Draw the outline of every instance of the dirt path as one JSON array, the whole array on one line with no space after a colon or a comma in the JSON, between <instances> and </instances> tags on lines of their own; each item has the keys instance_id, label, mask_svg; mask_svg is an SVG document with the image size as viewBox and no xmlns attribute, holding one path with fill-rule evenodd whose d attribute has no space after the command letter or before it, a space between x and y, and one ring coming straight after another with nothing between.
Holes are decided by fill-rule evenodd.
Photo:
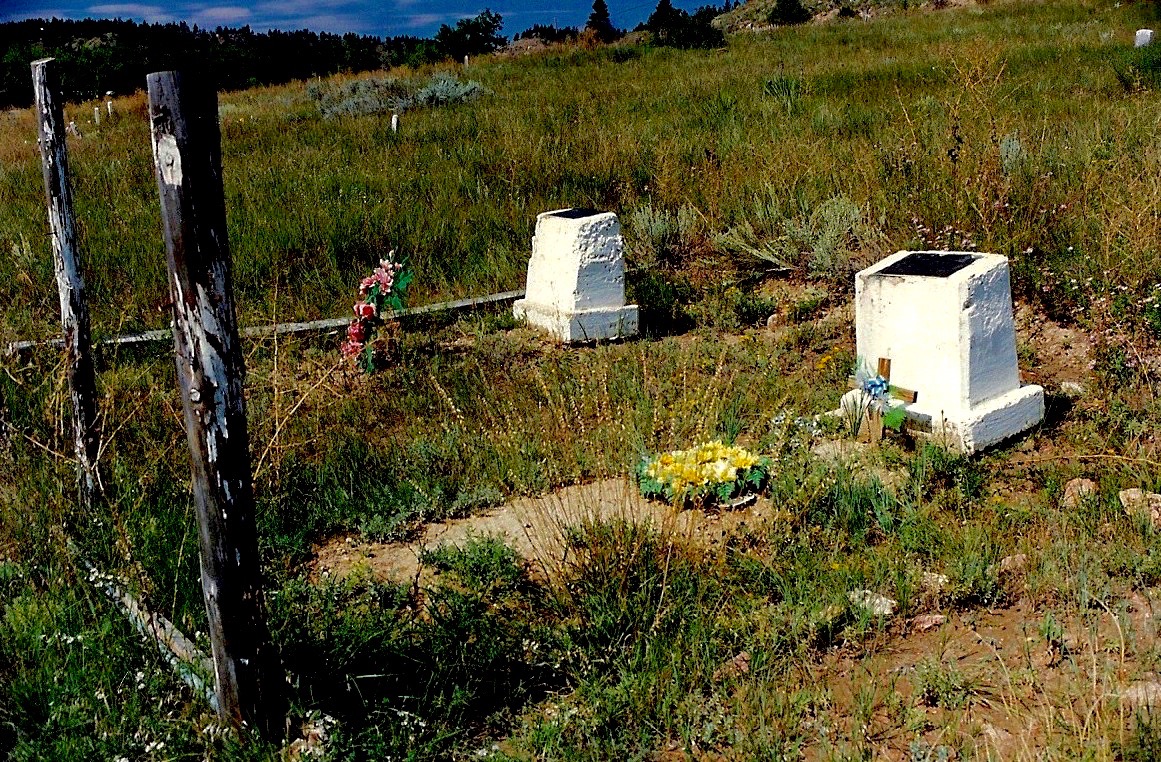
<instances>
[{"instance_id":1,"label":"dirt path","mask_svg":"<svg viewBox=\"0 0 1161 762\"><path fill-rule=\"evenodd\" d=\"M316 549L314 571L317 576L346 575L356 572L370 573L375 579L402 582L424 579L426 573L420 561L421 551L447 544L461 546L472 536L498 536L531 564L534 578L552 579L569 560L568 529L590 523L624 522L652 526L674 539L710 548L719 545L731 534L747 526L757 526L774 512L769 500L763 497L736 508L710 511L697 509L681 510L642 498L630 478L617 478L568 487L546 496L517 498L481 514L426 525L420 537L409 543L370 543L353 534L333 538Z\"/></svg>"}]
</instances>

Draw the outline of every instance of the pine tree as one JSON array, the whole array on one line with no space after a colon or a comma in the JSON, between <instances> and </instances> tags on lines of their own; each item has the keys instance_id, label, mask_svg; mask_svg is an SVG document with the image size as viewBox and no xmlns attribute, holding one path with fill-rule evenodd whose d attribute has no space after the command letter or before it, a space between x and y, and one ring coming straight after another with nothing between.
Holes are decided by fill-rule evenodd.
<instances>
[{"instance_id":1,"label":"pine tree","mask_svg":"<svg viewBox=\"0 0 1161 762\"><path fill-rule=\"evenodd\" d=\"M674 8L670 0L659 0L655 9L646 21L645 26L653 35L656 43L662 45L672 44L675 38L679 37L687 14Z\"/></svg>"},{"instance_id":2,"label":"pine tree","mask_svg":"<svg viewBox=\"0 0 1161 762\"><path fill-rule=\"evenodd\" d=\"M770 23L777 26L783 26L804 24L812 19L812 13L803 4L801 0L778 0L767 18Z\"/></svg>"},{"instance_id":3,"label":"pine tree","mask_svg":"<svg viewBox=\"0 0 1161 762\"><path fill-rule=\"evenodd\" d=\"M606 0L594 0L591 13L585 28L594 32L601 41L607 43L616 40L620 35L618 31L612 24Z\"/></svg>"}]
</instances>

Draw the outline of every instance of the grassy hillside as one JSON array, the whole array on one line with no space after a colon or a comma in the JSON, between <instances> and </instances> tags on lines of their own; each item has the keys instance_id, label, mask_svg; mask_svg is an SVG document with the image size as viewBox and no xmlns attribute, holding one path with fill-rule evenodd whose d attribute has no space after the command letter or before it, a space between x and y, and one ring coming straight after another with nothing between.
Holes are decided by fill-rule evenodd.
<instances>
[{"instance_id":1,"label":"grassy hillside","mask_svg":"<svg viewBox=\"0 0 1161 762\"><path fill-rule=\"evenodd\" d=\"M1118 503L1119 489L1161 487L1157 439L1161 258L1161 110L1155 57L1130 51L1132 31L1153 19L1148 5L1007 2L736 36L723 51L689 52L633 47L563 50L479 61L454 73L487 89L470 103L409 108L392 134L389 113L324 117L315 98L345 92L346 78L221 94L226 200L243 323L348 315L359 279L392 247L415 268L414 303L522 286L535 214L568 205L618 211L629 243L629 295L643 306L644 338L561 350L499 311L404 322L390 368L367 377L340 368L335 336L246 343L248 408L270 622L288 672L294 723L330 716L333 759L558 759L953 758L1152 759L1161 735L1122 693L1160 670L1151 613L1161 600L1161 529ZM0 750L16 759L272 758L277 751L221 732L208 708L89 583L63 548L64 535L206 646L188 466L169 348L102 352L99 370L107 498L90 512L76 508L60 359L49 352L4 360L0 376ZM1018 299L1022 373L1048 389L1048 419L1026 437L974 460L896 438L872 453L852 446L840 421L813 419L834 406L855 360L849 304L852 270L902 247L974 248L1009 255ZM90 125L92 103L69 107L85 137L69 140L97 335L166 324L164 260L143 98L119 99L116 120ZM775 478L752 510L677 514L655 525L588 521L554 508L561 487L624 477L645 456L719 437L775 458ZM31 113L13 110L0 117L0 340L53 335L56 304ZM423 555L430 574L400 581L375 564L437 520L465 518L519 497L576 521L554 577L488 536ZM897 601L894 616L871 615L850 597L866 589ZM383 93L430 82L427 70L384 73ZM1091 476L1096 492L1062 507L1065 483ZM947 616L924 633L917 616ZM356 572L332 571L326 552Z\"/></svg>"},{"instance_id":2,"label":"grassy hillside","mask_svg":"<svg viewBox=\"0 0 1161 762\"><path fill-rule=\"evenodd\" d=\"M398 137L388 130L389 114L321 120L303 85L222 94L225 177L232 243L246 320L341 315L357 277L387 248L397 247L417 268L417 300L510 288L520 284L535 213L569 204L617 210L628 228L638 264L651 268L659 245L663 260L752 269L752 258L731 256L729 241L771 245L804 274L842 279L827 243L851 230L825 235L827 202L840 197L858 206L856 240L841 245L866 259L908 245L933 244L942 230L1014 258L1021 292L1057 294L1063 280L1094 277L1104 292L1125 286L1141 298L1156 275L1158 150L1155 92L1127 93L1116 77L1133 30L1147 21L1143 6L1009 4L778 31L768 37L735 37L727 50L702 53L634 49L553 53L476 65L462 75L482 82L490 94L468 106L408 112ZM120 102L121 120L93 129L87 103L72 112L87 135L71 145L95 320L102 331L161 324L163 261L143 106L139 99ZM0 248L13 254L0 263L6 310L0 332L6 337L50 332L54 308L33 127L27 112L8 112L0 126ZM675 219L683 208L688 223L672 242L651 221Z\"/></svg>"}]
</instances>

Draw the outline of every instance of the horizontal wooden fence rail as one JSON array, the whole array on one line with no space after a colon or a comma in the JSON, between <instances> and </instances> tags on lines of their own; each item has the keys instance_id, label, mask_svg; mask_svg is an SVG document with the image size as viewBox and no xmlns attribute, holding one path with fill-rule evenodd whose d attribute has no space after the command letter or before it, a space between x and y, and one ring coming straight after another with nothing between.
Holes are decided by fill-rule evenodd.
<instances>
[{"instance_id":1,"label":"horizontal wooden fence rail","mask_svg":"<svg viewBox=\"0 0 1161 762\"><path fill-rule=\"evenodd\" d=\"M520 289L478 297L474 297L407 308L395 313L390 317L403 317L469 309L486 305L514 301L525 296L525 289ZM314 332L323 332L343 329L354 319L345 317L303 322L282 323L242 328L241 335L248 338L256 338ZM171 340L172 329L159 329L117 336L94 343L101 346L133 346ZM12 356L37 348L48 347L63 348L63 340L58 338L46 340L25 340L8 343L5 354Z\"/></svg>"},{"instance_id":2,"label":"horizontal wooden fence rail","mask_svg":"<svg viewBox=\"0 0 1161 762\"><path fill-rule=\"evenodd\" d=\"M212 684L214 671L213 664L209 657L179 631L175 625L163 616L151 611L139 600L130 593L128 582L115 575L99 571L91 562L82 555L70 538L65 545L71 556L85 574L89 582L108 597L128 618L142 637L151 642L158 648L162 656L175 670L180 678L198 694L206 698L212 708L217 711L217 697Z\"/></svg>"}]
</instances>

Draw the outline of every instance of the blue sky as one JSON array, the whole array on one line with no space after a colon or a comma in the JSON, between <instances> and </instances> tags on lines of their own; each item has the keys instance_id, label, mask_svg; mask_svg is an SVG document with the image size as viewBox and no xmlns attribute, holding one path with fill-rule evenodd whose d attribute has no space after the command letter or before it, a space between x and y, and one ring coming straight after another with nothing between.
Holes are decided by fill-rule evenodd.
<instances>
[{"instance_id":1,"label":"blue sky","mask_svg":"<svg viewBox=\"0 0 1161 762\"><path fill-rule=\"evenodd\" d=\"M256 30L304 28L335 33L352 32L385 36L404 35L431 36L442 23L454 24L457 19L475 15L488 7L504 16L504 34L510 36L537 23L564 26L582 26L591 10L592 0L480 0L436 0L432 2L417 0L223 0L199 2L188 0L21 0L0 0L0 22L40 17L81 18L121 18L152 22L184 21L204 27L249 25ZM622 28L631 28L645 19L656 5L657 0L607 0L613 23ZM692 10L706 0L674 0L675 6Z\"/></svg>"}]
</instances>

